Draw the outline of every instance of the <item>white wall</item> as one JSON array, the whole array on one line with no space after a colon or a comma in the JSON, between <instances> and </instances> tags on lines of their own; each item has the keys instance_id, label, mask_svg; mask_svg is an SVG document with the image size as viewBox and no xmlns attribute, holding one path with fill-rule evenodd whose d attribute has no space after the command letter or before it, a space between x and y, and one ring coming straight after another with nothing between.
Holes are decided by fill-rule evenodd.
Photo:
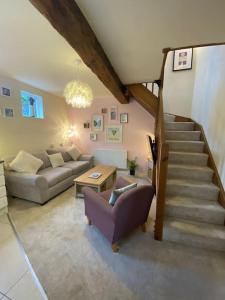
<instances>
[{"instance_id":1,"label":"white wall","mask_svg":"<svg viewBox=\"0 0 225 300\"><path fill-rule=\"evenodd\" d=\"M5 97L0 95L0 109L2 113L3 111L5 107L14 108L15 117L11 118L5 118L1 113L0 118L0 158L3 159L15 155L19 150L23 149L29 151L44 149L48 148L52 144L57 145L63 142L64 127L68 127L67 109L63 98L61 98L32 87L16 80L3 77L0 77L0 87L4 86L11 88L12 93L11 97ZM43 97L45 119L31 119L22 117L20 101L20 90L26 90L41 96Z\"/></svg>"},{"instance_id":2,"label":"white wall","mask_svg":"<svg viewBox=\"0 0 225 300\"><path fill-rule=\"evenodd\" d=\"M224 186L225 186L225 62L225 46L212 46L208 47L198 48L194 49L193 65L193 69L191 70L175 72L172 71L172 62L173 60L172 53L169 53L165 68L164 95L164 112L190 117L203 126L207 139Z\"/></svg>"},{"instance_id":3,"label":"white wall","mask_svg":"<svg viewBox=\"0 0 225 300\"><path fill-rule=\"evenodd\" d=\"M168 54L165 67L164 80L163 96L164 100L164 112L189 117L191 116L193 89L195 77L195 60L196 62L195 53L195 49L193 52L193 61L191 70L179 71L173 72L173 53L171 50Z\"/></svg>"},{"instance_id":4,"label":"white wall","mask_svg":"<svg viewBox=\"0 0 225 300\"><path fill-rule=\"evenodd\" d=\"M203 126L206 136L224 186L225 186L225 46L219 46L215 47L198 48L196 52L196 62L195 79L193 92L192 109L191 117Z\"/></svg>"}]
</instances>

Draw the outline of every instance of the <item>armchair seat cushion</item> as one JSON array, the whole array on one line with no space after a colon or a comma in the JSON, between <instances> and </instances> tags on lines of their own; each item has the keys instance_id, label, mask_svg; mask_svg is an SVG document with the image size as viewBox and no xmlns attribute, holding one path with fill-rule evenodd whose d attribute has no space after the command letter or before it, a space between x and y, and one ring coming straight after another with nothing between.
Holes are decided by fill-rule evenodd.
<instances>
[{"instance_id":1,"label":"armchair seat cushion","mask_svg":"<svg viewBox=\"0 0 225 300\"><path fill-rule=\"evenodd\" d=\"M38 174L41 175L46 178L47 182L48 182L48 186L51 187L64 180L71 176L72 176L72 170L68 168L61 167L51 168L51 167L39 171Z\"/></svg>"},{"instance_id":2,"label":"armchair seat cushion","mask_svg":"<svg viewBox=\"0 0 225 300\"><path fill-rule=\"evenodd\" d=\"M63 166L63 168L67 168L71 170L72 170L72 174L74 175L84 171L88 169L90 165L88 161L69 161L71 162L66 162Z\"/></svg>"}]
</instances>

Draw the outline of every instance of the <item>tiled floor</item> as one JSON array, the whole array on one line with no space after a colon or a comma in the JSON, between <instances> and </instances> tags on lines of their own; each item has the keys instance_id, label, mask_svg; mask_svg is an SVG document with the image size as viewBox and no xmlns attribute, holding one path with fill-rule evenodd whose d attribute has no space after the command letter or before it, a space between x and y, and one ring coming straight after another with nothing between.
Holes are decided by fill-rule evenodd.
<instances>
[{"instance_id":1,"label":"tiled floor","mask_svg":"<svg viewBox=\"0 0 225 300\"><path fill-rule=\"evenodd\" d=\"M1 216L0 217L0 300L5 300L9 299L16 300L34 300L47 299L47 298L27 259L17 239L12 227L6 214Z\"/></svg>"}]
</instances>

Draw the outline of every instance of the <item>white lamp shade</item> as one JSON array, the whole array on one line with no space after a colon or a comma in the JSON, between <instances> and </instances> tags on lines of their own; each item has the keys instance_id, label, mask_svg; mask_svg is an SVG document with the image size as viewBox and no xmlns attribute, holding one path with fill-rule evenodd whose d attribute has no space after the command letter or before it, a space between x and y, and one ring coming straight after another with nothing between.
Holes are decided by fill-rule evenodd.
<instances>
[{"instance_id":1,"label":"white lamp shade","mask_svg":"<svg viewBox=\"0 0 225 300\"><path fill-rule=\"evenodd\" d=\"M81 108L85 108L91 106L91 105L93 101L93 95L92 90L89 85L83 82L79 81L75 80L77 81L72 81L67 84L64 90L64 92L63 94L66 100L66 102L74 107Z\"/></svg>"}]
</instances>

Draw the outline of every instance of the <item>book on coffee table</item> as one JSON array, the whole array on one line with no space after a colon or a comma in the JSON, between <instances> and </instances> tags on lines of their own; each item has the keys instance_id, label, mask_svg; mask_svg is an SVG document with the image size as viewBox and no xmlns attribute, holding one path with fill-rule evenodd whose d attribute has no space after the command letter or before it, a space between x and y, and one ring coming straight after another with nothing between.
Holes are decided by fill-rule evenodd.
<instances>
[{"instance_id":1,"label":"book on coffee table","mask_svg":"<svg viewBox=\"0 0 225 300\"><path fill-rule=\"evenodd\" d=\"M99 172L95 172L91 174L87 177L94 179L97 179L103 174Z\"/></svg>"}]
</instances>

